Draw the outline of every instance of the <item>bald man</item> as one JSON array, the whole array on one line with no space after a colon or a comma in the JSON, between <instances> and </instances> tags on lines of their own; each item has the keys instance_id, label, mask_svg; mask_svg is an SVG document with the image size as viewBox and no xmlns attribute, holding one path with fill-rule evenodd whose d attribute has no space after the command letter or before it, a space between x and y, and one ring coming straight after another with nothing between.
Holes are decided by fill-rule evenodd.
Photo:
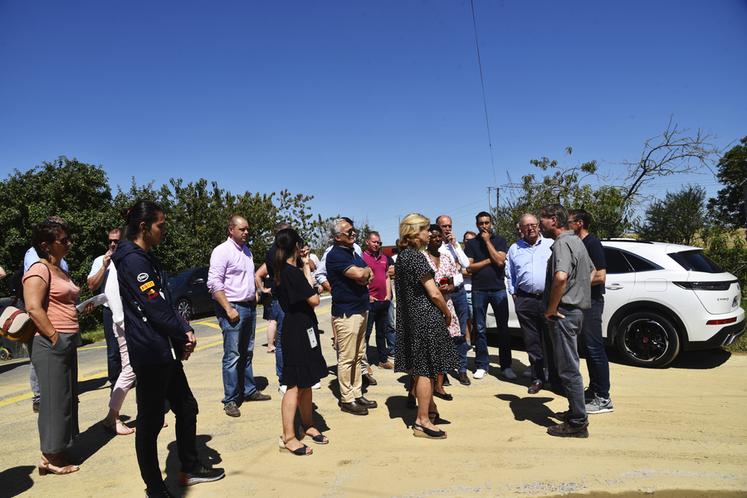
<instances>
[{"instance_id":1,"label":"bald man","mask_svg":"<svg viewBox=\"0 0 747 498\"><path fill-rule=\"evenodd\" d=\"M229 218L227 240L213 249L211 257L207 285L216 305L216 315L223 333L224 351L222 362L222 373L224 389L224 411L229 416L238 418L241 414L239 408L243 401L267 401L271 397L262 393L257 389L253 375L252 364L256 322L256 294L253 255L246 244L249 229L247 220L239 215L234 215Z\"/></svg>"}]
</instances>

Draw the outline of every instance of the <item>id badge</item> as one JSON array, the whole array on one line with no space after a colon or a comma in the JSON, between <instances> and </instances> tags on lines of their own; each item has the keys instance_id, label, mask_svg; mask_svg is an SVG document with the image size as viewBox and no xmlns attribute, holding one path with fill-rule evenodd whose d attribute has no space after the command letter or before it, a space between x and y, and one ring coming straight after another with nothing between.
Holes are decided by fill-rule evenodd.
<instances>
[{"instance_id":1,"label":"id badge","mask_svg":"<svg viewBox=\"0 0 747 498\"><path fill-rule=\"evenodd\" d=\"M315 334L315 331L313 327L307 329L307 333L310 345L312 349L316 348L318 344Z\"/></svg>"}]
</instances>

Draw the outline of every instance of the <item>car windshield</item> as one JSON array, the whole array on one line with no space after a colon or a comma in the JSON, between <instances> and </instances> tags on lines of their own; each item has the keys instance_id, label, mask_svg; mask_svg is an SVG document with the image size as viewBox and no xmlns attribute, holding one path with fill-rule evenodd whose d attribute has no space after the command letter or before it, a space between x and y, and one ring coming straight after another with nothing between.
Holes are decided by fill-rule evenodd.
<instances>
[{"instance_id":1,"label":"car windshield","mask_svg":"<svg viewBox=\"0 0 747 498\"><path fill-rule=\"evenodd\" d=\"M709 273L721 273L725 271L722 268L705 255L702 250L694 250L690 251L671 253L667 254L685 269L689 271L695 271Z\"/></svg>"}]
</instances>

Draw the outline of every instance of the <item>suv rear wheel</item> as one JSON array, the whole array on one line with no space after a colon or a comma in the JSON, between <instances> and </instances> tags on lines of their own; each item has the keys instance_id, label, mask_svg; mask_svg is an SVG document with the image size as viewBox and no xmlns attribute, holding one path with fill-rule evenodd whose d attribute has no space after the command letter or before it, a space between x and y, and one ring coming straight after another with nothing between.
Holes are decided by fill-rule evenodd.
<instances>
[{"instance_id":1,"label":"suv rear wheel","mask_svg":"<svg viewBox=\"0 0 747 498\"><path fill-rule=\"evenodd\" d=\"M615 343L617 348L626 361L634 365L654 368L667 366L675 359L680 350L681 342L675 327L670 320L659 312L646 310L633 313L622 319L617 328Z\"/></svg>"}]
</instances>

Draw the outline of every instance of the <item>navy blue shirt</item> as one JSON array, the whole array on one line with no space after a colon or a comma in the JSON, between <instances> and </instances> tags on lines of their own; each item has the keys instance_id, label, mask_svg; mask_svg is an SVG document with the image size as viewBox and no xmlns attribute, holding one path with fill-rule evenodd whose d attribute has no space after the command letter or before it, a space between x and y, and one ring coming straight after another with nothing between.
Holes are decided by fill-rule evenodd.
<instances>
[{"instance_id":1,"label":"navy blue shirt","mask_svg":"<svg viewBox=\"0 0 747 498\"><path fill-rule=\"evenodd\" d=\"M596 270L606 270L607 266L603 247L600 241L595 235L588 234L582 241ZM605 293L605 287L603 283L591 286L591 298L595 300L602 300Z\"/></svg>"},{"instance_id":2,"label":"navy blue shirt","mask_svg":"<svg viewBox=\"0 0 747 498\"><path fill-rule=\"evenodd\" d=\"M354 252L354 248L348 248L336 244L327 255L326 260L327 277L332 289L332 302L331 315L337 317L348 316L366 311L369 307L369 294L367 286L358 284L355 280L348 278L344 274L350 267L355 266L364 268L368 266L362 258Z\"/></svg>"},{"instance_id":3,"label":"navy blue shirt","mask_svg":"<svg viewBox=\"0 0 747 498\"><path fill-rule=\"evenodd\" d=\"M499 267L492 261L489 265L477 271L472 273L472 289L482 291L493 291L505 289L505 265ZM485 243L479 235L472 239L468 240L465 246L465 254L475 262L479 262L489 258L488 250ZM507 243L505 239L499 235L493 235L490 240L497 251L507 253L508 249Z\"/></svg>"}]
</instances>

